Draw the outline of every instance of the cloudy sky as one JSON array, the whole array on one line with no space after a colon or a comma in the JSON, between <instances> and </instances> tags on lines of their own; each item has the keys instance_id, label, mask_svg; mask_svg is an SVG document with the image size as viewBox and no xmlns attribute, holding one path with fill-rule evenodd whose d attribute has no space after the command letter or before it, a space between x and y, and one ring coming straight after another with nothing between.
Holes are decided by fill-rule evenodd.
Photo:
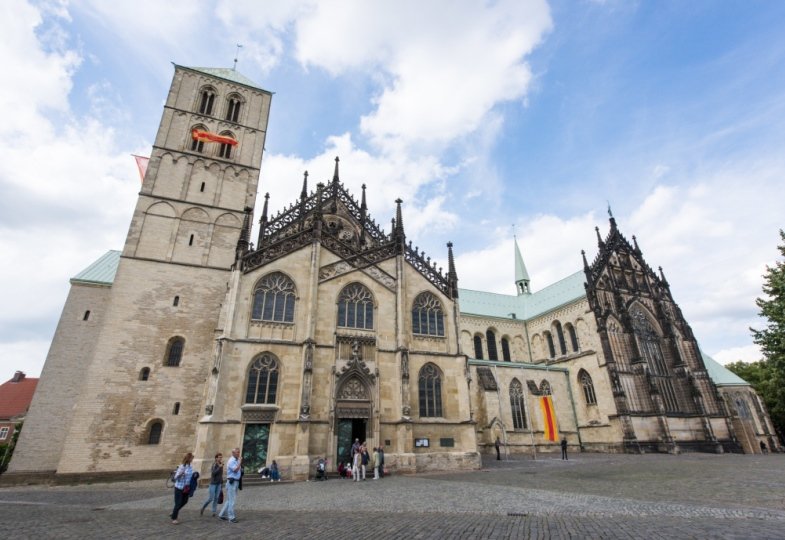
<instances>
[{"instance_id":1,"label":"cloudy sky","mask_svg":"<svg viewBox=\"0 0 785 540\"><path fill-rule=\"evenodd\" d=\"M306 168L313 182L330 178L335 155L341 156L341 178L356 194L366 182L370 209L378 223L389 223L396 197L403 197L407 236L443 264L448 240L454 241L461 287L514 294L513 223L535 291L581 268L580 250L596 255L595 224L606 234L608 203L624 235L635 235L651 267L662 266L674 293L704 350L722 362L758 359L747 328L761 325L754 302L760 291L765 264L775 262L779 228L785 227L782 194L785 169L785 2L638 2L633 0L489 1L159 1L153 0L48 2L0 1L0 56L2 60L0 178L0 382L19 369L39 375L73 276L110 248L121 250L140 183L131 154L149 154L175 64L229 68L240 43L238 70L274 94L260 190L271 194L271 208L279 208L295 200Z\"/></svg>"}]
</instances>

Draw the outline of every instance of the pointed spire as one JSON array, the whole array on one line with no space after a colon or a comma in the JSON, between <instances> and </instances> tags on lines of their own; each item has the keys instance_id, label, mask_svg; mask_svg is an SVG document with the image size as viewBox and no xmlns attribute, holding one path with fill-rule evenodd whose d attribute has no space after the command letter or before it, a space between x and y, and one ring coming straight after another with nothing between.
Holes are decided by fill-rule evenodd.
<instances>
[{"instance_id":1,"label":"pointed spire","mask_svg":"<svg viewBox=\"0 0 785 540\"><path fill-rule=\"evenodd\" d=\"M615 218L611 215L611 216L609 219L610 224L611 232L616 232L617 230L617 226Z\"/></svg>"},{"instance_id":2,"label":"pointed spire","mask_svg":"<svg viewBox=\"0 0 785 540\"><path fill-rule=\"evenodd\" d=\"M405 235L402 217L402 199L398 198L396 201L396 217L394 218L393 233L393 237L396 241L397 245L397 251L399 254L403 254L405 246Z\"/></svg>"},{"instance_id":3,"label":"pointed spire","mask_svg":"<svg viewBox=\"0 0 785 540\"><path fill-rule=\"evenodd\" d=\"M366 184L362 183L362 187L361 210L360 237L359 242L361 246L365 244L366 225L367 215L366 192Z\"/></svg>"},{"instance_id":4,"label":"pointed spire","mask_svg":"<svg viewBox=\"0 0 785 540\"><path fill-rule=\"evenodd\" d=\"M340 157L336 156L335 161L335 165L334 174L332 182L332 193L331 212L336 213L338 208L337 203L338 198L339 176L339 158Z\"/></svg>"},{"instance_id":5,"label":"pointed spire","mask_svg":"<svg viewBox=\"0 0 785 540\"><path fill-rule=\"evenodd\" d=\"M669 284L665 277L661 266L659 266L658 269L659 269L660 277L661 280L663 285L667 288L669 288Z\"/></svg>"},{"instance_id":6,"label":"pointed spire","mask_svg":"<svg viewBox=\"0 0 785 540\"><path fill-rule=\"evenodd\" d=\"M336 182L339 180L339 158L337 155L335 158L335 163L333 181Z\"/></svg>"},{"instance_id":7,"label":"pointed spire","mask_svg":"<svg viewBox=\"0 0 785 540\"><path fill-rule=\"evenodd\" d=\"M604 242L600 234L599 227L595 225L595 229L599 248L602 249L604 246Z\"/></svg>"},{"instance_id":8,"label":"pointed spire","mask_svg":"<svg viewBox=\"0 0 785 540\"><path fill-rule=\"evenodd\" d=\"M517 241L517 237L514 235L515 267L515 279L517 295L519 296L525 294L531 294L530 285L530 279L521 254Z\"/></svg>"},{"instance_id":9,"label":"pointed spire","mask_svg":"<svg viewBox=\"0 0 785 540\"><path fill-rule=\"evenodd\" d=\"M635 252L639 255L641 255L641 251L637 243L637 240L635 235L633 235L632 238Z\"/></svg>"},{"instance_id":10,"label":"pointed spire","mask_svg":"<svg viewBox=\"0 0 785 540\"><path fill-rule=\"evenodd\" d=\"M303 185L300 197L302 201L307 198L307 185L308 173L307 169L304 173Z\"/></svg>"},{"instance_id":11,"label":"pointed spire","mask_svg":"<svg viewBox=\"0 0 785 540\"><path fill-rule=\"evenodd\" d=\"M589 270L589 265L587 261L586 256L585 250L581 250L581 253L583 261L584 269L585 271Z\"/></svg>"},{"instance_id":12,"label":"pointed spire","mask_svg":"<svg viewBox=\"0 0 785 540\"><path fill-rule=\"evenodd\" d=\"M257 249L260 249L262 246L262 242L265 232L268 221L268 210L269 192L265 194L265 201L263 207L262 215L259 224L260 224L257 245Z\"/></svg>"},{"instance_id":13,"label":"pointed spire","mask_svg":"<svg viewBox=\"0 0 785 540\"><path fill-rule=\"evenodd\" d=\"M245 212L240 237L239 237L236 249L236 261L240 261L242 258L249 250L251 215L252 210L250 207L246 207L243 212Z\"/></svg>"},{"instance_id":14,"label":"pointed spire","mask_svg":"<svg viewBox=\"0 0 785 540\"><path fill-rule=\"evenodd\" d=\"M447 243L448 251L448 276L447 274L450 296L450 297L454 299L458 298L458 279L455 267L454 257L452 247L453 249L453 244L451 241Z\"/></svg>"}]
</instances>

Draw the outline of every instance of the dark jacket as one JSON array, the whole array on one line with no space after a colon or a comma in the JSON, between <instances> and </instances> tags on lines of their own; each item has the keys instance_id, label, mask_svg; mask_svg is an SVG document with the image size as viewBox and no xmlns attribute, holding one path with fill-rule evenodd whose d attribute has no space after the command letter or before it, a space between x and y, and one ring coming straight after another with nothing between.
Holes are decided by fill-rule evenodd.
<instances>
[{"instance_id":1,"label":"dark jacket","mask_svg":"<svg viewBox=\"0 0 785 540\"><path fill-rule=\"evenodd\" d=\"M218 484L222 484L223 472L223 466L216 463L213 463L211 470L211 476L210 483L211 485Z\"/></svg>"}]
</instances>

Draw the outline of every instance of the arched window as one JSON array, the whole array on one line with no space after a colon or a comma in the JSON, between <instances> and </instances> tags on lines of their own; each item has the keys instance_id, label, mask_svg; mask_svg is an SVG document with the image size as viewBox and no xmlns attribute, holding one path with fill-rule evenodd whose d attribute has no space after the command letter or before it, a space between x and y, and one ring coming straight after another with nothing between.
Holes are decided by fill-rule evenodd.
<instances>
[{"instance_id":1,"label":"arched window","mask_svg":"<svg viewBox=\"0 0 785 540\"><path fill-rule=\"evenodd\" d=\"M234 122L238 122L241 108L242 102L240 97L236 95L231 95L228 99L225 119Z\"/></svg>"},{"instance_id":2,"label":"arched window","mask_svg":"<svg viewBox=\"0 0 785 540\"><path fill-rule=\"evenodd\" d=\"M567 353L566 344L562 327L560 321L555 321L554 325L556 332L560 350L561 351L561 355L565 355Z\"/></svg>"},{"instance_id":3,"label":"arched window","mask_svg":"<svg viewBox=\"0 0 785 540\"><path fill-rule=\"evenodd\" d=\"M194 139L192 134L194 130L207 131L206 127L202 125L196 125L198 126L193 126L189 132L189 136L191 137L191 141L190 150L194 152L203 153L204 151L204 141L200 140Z\"/></svg>"},{"instance_id":4,"label":"arched window","mask_svg":"<svg viewBox=\"0 0 785 540\"><path fill-rule=\"evenodd\" d=\"M552 395L552 392L550 383L546 380L542 380L540 386L539 391L540 389L540 394L544 396L547 395Z\"/></svg>"},{"instance_id":5,"label":"arched window","mask_svg":"<svg viewBox=\"0 0 785 540\"><path fill-rule=\"evenodd\" d=\"M548 332L543 332L547 342L549 353L549 357L551 358L555 358L556 354L552 335Z\"/></svg>"},{"instance_id":6,"label":"arched window","mask_svg":"<svg viewBox=\"0 0 785 540\"><path fill-rule=\"evenodd\" d=\"M83 316L83 321L85 321L89 320L90 314L90 310L86 310Z\"/></svg>"},{"instance_id":7,"label":"arched window","mask_svg":"<svg viewBox=\"0 0 785 540\"><path fill-rule=\"evenodd\" d=\"M514 429L526 429L527 425L523 401L524 398L522 384L516 379L513 380L510 386L510 399L513 421L513 425Z\"/></svg>"},{"instance_id":8,"label":"arched window","mask_svg":"<svg viewBox=\"0 0 785 540\"><path fill-rule=\"evenodd\" d=\"M251 404L275 404L276 398L278 375L278 362L276 357L270 353L264 353L255 359L249 371L245 402Z\"/></svg>"},{"instance_id":9,"label":"arched window","mask_svg":"<svg viewBox=\"0 0 785 540\"><path fill-rule=\"evenodd\" d=\"M482 338L480 335L475 335L473 339L474 341L474 353L476 359L484 359L483 355Z\"/></svg>"},{"instance_id":10,"label":"arched window","mask_svg":"<svg viewBox=\"0 0 785 540\"><path fill-rule=\"evenodd\" d=\"M224 143L221 143L219 149L219 157L226 159L231 158L232 145ZM225 131L220 133L221 136L229 137L235 139L234 134L228 131Z\"/></svg>"},{"instance_id":11,"label":"arched window","mask_svg":"<svg viewBox=\"0 0 785 540\"><path fill-rule=\"evenodd\" d=\"M580 384L583 390L585 401L587 405L597 405L596 396L591 377L585 370L580 370L578 378Z\"/></svg>"},{"instance_id":12,"label":"arched window","mask_svg":"<svg viewBox=\"0 0 785 540\"><path fill-rule=\"evenodd\" d=\"M185 340L181 337L173 337L169 342L167 348L165 365L171 367L178 367L180 364L184 347Z\"/></svg>"},{"instance_id":13,"label":"arched window","mask_svg":"<svg viewBox=\"0 0 785 540\"><path fill-rule=\"evenodd\" d=\"M212 112L216 94L214 89L207 87L202 89L200 96L198 109L199 113L206 115L212 115Z\"/></svg>"},{"instance_id":14,"label":"arched window","mask_svg":"<svg viewBox=\"0 0 785 540\"><path fill-rule=\"evenodd\" d=\"M281 272L274 272L263 277L258 283L254 292L254 300L252 310L252 319L257 320L292 323L294 319L294 313L296 290L293 281Z\"/></svg>"},{"instance_id":15,"label":"arched window","mask_svg":"<svg viewBox=\"0 0 785 540\"><path fill-rule=\"evenodd\" d=\"M422 292L415 299L412 310L412 330L414 334L437 336L444 336L444 320L441 302L432 294L428 292Z\"/></svg>"},{"instance_id":16,"label":"arched window","mask_svg":"<svg viewBox=\"0 0 785 540\"><path fill-rule=\"evenodd\" d=\"M498 360L498 355L496 343L496 337L494 332L489 328L486 332L487 347L488 351L489 360Z\"/></svg>"},{"instance_id":17,"label":"arched window","mask_svg":"<svg viewBox=\"0 0 785 540\"><path fill-rule=\"evenodd\" d=\"M155 421L150 425L147 440L147 444L156 445L160 443L162 432L163 424L159 421Z\"/></svg>"},{"instance_id":18,"label":"arched window","mask_svg":"<svg viewBox=\"0 0 785 540\"><path fill-rule=\"evenodd\" d=\"M639 341L641 354L648 365L654 382L656 384L668 412L677 412L679 408L673 385L662 350L659 335L645 314L640 309L632 309L631 316L633 329Z\"/></svg>"},{"instance_id":19,"label":"arched window","mask_svg":"<svg viewBox=\"0 0 785 540\"><path fill-rule=\"evenodd\" d=\"M441 375L439 370L433 363L428 363L423 366L419 373L419 411L420 417L442 417L441 385Z\"/></svg>"},{"instance_id":20,"label":"arched window","mask_svg":"<svg viewBox=\"0 0 785 540\"><path fill-rule=\"evenodd\" d=\"M142 381L147 381L149 378L150 373L150 369L149 367L145 367L140 370L139 376L139 380Z\"/></svg>"},{"instance_id":21,"label":"arched window","mask_svg":"<svg viewBox=\"0 0 785 540\"><path fill-rule=\"evenodd\" d=\"M508 338L504 337L501 340L503 360L507 362L511 361L510 347Z\"/></svg>"},{"instance_id":22,"label":"arched window","mask_svg":"<svg viewBox=\"0 0 785 540\"><path fill-rule=\"evenodd\" d=\"M175 296L173 300L173 304L171 304L175 307L179 306L180 297L179 296Z\"/></svg>"},{"instance_id":23,"label":"arched window","mask_svg":"<svg viewBox=\"0 0 785 540\"><path fill-rule=\"evenodd\" d=\"M175 402L174 407L173 405L173 410L172 414L175 415L179 415L180 409L180 402Z\"/></svg>"},{"instance_id":24,"label":"arched window","mask_svg":"<svg viewBox=\"0 0 785 540\"><path fill-rule=\"evenodd\" d=\"M337 326L346 328L373 329L373 297L368 289L359 283L353 283L344 288L339 296L338 303L338 317Z\"/></svg>"},{"instance_id":25,"label":"arched window","mask_svg":"<svg viewBox=\"0 0 785 540\"><path fill-rule=\"evenodd\" d=\"M568 323L565 326L568 333L573 352L579 352L580 349L577 334L575 328L572 324Z\"/></svg>"}]
</instances>

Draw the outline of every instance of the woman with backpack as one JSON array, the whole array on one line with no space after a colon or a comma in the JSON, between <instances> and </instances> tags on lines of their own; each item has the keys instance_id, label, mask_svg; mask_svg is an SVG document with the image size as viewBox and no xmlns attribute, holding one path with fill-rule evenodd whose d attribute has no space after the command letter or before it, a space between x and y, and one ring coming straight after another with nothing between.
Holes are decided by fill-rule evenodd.
<instances>
[{"instance_id":1,"label":"woman with backpack","mask_svg":"<svg viewBox=\"0 0 785 540\"><path fill-rule=\"evenodd\" d=\"M187 452L184 457L181 464L178 467L175 473L174 500L174 507L170 517L172 520L172 524L178 524L178 514L181 508L187 504L191 487L191 483L193 472L191 465L193 458L193 453Z\"/></svg>"}]
</instances>

